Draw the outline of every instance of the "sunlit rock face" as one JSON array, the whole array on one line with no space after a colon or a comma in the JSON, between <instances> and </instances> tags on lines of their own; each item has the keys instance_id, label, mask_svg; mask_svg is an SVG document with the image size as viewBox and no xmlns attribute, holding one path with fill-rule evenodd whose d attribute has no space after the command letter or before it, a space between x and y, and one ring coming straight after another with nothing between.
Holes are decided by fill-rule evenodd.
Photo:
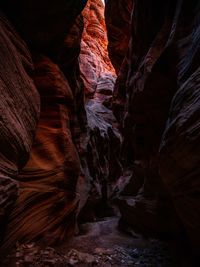
<instances>
[{"instance_id":1,"label":"sunlit rock face","mask_svg":"<svg viewBox=\"0 0 200 267\"><path fill-rule=\"evenodd\" d=\"M104 6L101 0L89 0L82 14L84 19L84 29L81 44L81 51L79 59L82 79L84 83L85 101L85 105L88 123L88 139L85 140L86 148L85 154L82 158L84 171L86 179L89 183L88 190L88 197L80 216L81 220L93 220L97 216L102 215L106 215L106 210L114 190L115 185L121 173L120 150L121 137L118 128L117 122L111 110L112 102L112 97L116 76L115 71L109 59L107 48L108 42L107 38L104 14Z\"/></svg>"},{"instance_id":2,"label":"sunlit rock face","mask_svg":"<svg viewBox=\"0 0 200 267\"><path fill-rule=\"evenodd\" d=\"M121 67L114 93L114 111L123 128L124 143L123 147L126 171L122 179L127 186L122 190L123 197L119 198L119 206L122 213L121 225L125 227L131 227L147 235L155 234L164 235L175 234L182 228L189 241L192 248L198 250L200 237L199 227L200 217L200 203L199 196L200 186L198 177L199 155L199 133L198 129L199 111L199 45L199 1L193 1L191 5L186 1L168 1L162 2L153 0L147 1L135 0L132 18L131 35L128 54ZM114 63L118 58L118 54L113 50ZM174 217L173 205L179 218ZM109 9L112 2L108 0L106 4ZM173 200L170 205L169 196ZM182 226L179 226L178 220L180 220ZM122 5L125 1L120 1ZM121 182L119 186L123 187Z\"/></svg>"},{"instance_id":3,"label":"sunlit rock face","mask_svg":"<svg viewBox=\"0 0 200 267\"><path fill-rule=\"evenodd\" d=\"M26 163L30 152L38 118L40 105L39 101L39 97L32 79L33 64L27 47L23 41L16 32L1 12L0 14L0 93L1 97L0 106L0 185L0 222L1 228L0 232L1 238L5 234L4 227L7 223L6 219L16 199L18 192L18 186L17 177L20 170Z\"/></svg>"},{"instance_id":4,"label":"sunlit rock face","mask_svg":"<svg viewBox=\"0 0 200 267\"><path fill-rule=\"evenodd\" d=\"M115 77L115 72L109 58L107 48L108 42L107 38L105 21L104 16L104 6L101 0L89 0L83 12L84 24L84 29L81 44L80 65L82 76L84 82L85 88L85 93L87 97L93 97L97 89L98 79L101 79L101 75L105 73L111 77L111 84L113 80L111 76Z\"/></svg>"}]
</instances>

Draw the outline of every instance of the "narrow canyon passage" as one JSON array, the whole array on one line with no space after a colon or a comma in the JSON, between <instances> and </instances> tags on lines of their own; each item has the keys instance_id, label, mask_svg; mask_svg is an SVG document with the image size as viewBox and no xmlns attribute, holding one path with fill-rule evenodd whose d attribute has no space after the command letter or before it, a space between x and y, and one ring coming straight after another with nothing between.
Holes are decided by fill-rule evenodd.
<instances>
[{"instance_id":1,"label":"narrow canyon passage","mask_svg":"<svg viewBox=\"0 0 200 267\"><path fill-rule=\"evenodd\" d=\"M0 4L0 210L0 267L92 266L107 267L111 266L120 267L191 267L199 266L200 240L200 195L199 162L200 149L199 122L200 99L199 95L200 23L200 5L198 0L189 3L185 0L166 1L152 0L73 0L47 1L3 0Z\"/></svg>"}]
</instances>

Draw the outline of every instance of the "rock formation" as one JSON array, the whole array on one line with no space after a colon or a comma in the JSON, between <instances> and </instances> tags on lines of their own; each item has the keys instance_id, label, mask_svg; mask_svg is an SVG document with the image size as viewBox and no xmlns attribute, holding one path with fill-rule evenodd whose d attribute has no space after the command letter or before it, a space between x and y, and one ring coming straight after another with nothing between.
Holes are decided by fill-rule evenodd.
<instances>
[{"instance_id":1,"label":"rock formation","mask_svg":"<svg viewBox=\"0 0 200 267\"><path fill-rule=\"evenodd\" d=\"M104 7L101 0L89 0L83 12L84 24L84 29L81 44L81 51L79 60L80 64L81 76L84 82L85 102L88 124L88 139L86 139L86 149L84 157L82 157L83 161L84 172L89 183L88 199L80 215L80 219L85 220L93 220L99 216L105 216L109 214L109 209L108 205L114 190L116 182L121 172L120 151L121 136L119 132L117 122L111 109L112 103L112 96L116 78L115 71L108 56L107 47L108 43L104 15Z\"/></svg>"},{"instance_id":2,"label":"rock formation","mask_svg":"<svg viewBox=\"0 0 200 267\"><path fill-rule=\"evenodd\" d=\"M0 14L0 62L0 92L1 96L0 107L0 149L1 147L0 156L0 219L1 229L5 222L5 218L8 214L14 203L18 193L18 184L17 179L19 171L25 164L28 158L31 148L39 114L39 96L33 83L32 76L33 66L30 54L25 44L12 27L3 14ZM4 234L2 230L0 235Z\"/></svg>"},{"instance_id":3,"label":"rock formation","mask_svg":"<svg viewBox=\"0 0 200 267\"><path fill-rule=\"evenodd\" d=\"M114 186L121 170L119 155L121 138L118 130L116 121L110 108L115 79L115 72L109 60L107 52L107 38L103 13L104 9L101 0L97 1L89 1L82 15L78 14L75 3L69 2L63 9L76 10L77 18L72 11L70 19L61 16L60 22L67 27L65 31L57 23L52 30L52 23L49 19L53 17L52 11L54 7L57 13L53 16L59 15L61 6L50 6L44 15L49 15L38 30L37 37L34 30L38 26L32 13L28 19L25 14L21 22L16 21L16 13L4 7L8 17L12 20L20 33L27 42L31 51L34 64L34 83L40 96L41 107L39 120L29 159L25 166L21 168L16 178L20 189L19 194L8 219L2 250L6 250L18 241L21 243L41 239L49 244L61 241L75 232L77 216L82 209L80 220L93 219L101 213L107 206L108 199L112 195ZM30 32L22 24L24 20L30 21ZM28 6L22 0L20 8L24 9ZM90 73L95 74L95 81L92 80ZM45 39L43 29L47 30L47 35ZM32 2L29 8L34 7L38 10ZM90 45L91 40L94 40L94 46ZM78 67L80 61L81 73ZM62 39L58 36L62 34Z\"/></svg>"},{"instance_id":4,"label":"rock formation","mask_svg":"<svg viewBox=\"0 0 200 267\"><path fill-rule=\"evenodd\" d=\"M200 6L198 1L194 1L191 5L184 0L181 7L177 1L176 11L178 14L176 24L180 23L179 27L175 29L173 41L176 45L178 57L177 64L177 89L170 106L169 114L165 130L160 147L160 173L171 194L176 209L186 231L193 251L200 252L200 230L199 226L200 216L200 196L199 163L199 154L200 150L199 143L199 122L200 100L199 88L200 84L200 69L199 64L200 52L199 41L200 35L199 30Z\"/></svg>"},{"instance_id":5,"label":"rock formation","mask_svg":"<svg viewBox=\"0 0 200 267\"><path fill-rule=\"evenodd\" d=\"M114 66L117 73L119 73L120 68L125 57L128 47L131 34L130 27L131 29L131 15L133 8L133 4L134 0L127 0L123 1L119 0L107 0L106 3L105 8L106 28L107 26L108 38L109 42L108 47L109 55L113 65Z\"/></svg>"},{"instance_id":6,"label":"rock formation","mask_svg":"<svg viewBox=\"0 0 200 267\"><path fill-rule=\"evenodd\" d=\"M115 89L114 96L114 111L122 126L124 143L123 148L125 159L125 174L121 179L130 185L121 190L125 196L119 198L119 206L122 213L122 226L132 228L148 235L157 234L162 235L171 232L174 236L176 232L180 234L185 232L192 248L199 249L200 235L198 224L200 220L199 211L200 204L199 200L198 163L199 148L198 144L198 107L199 65L198 61L199 55L199 18L200 12L198 0L190 4L186 1L154 1L135 1L132 19L131 34L128 53L121 67ZM113 62L117 66L118 55L113 47L112 32L110 29L110 46ZM115 1L106 1L107 12L116 6ZM121 41L120 34L116 34L115 43L119 45ZM112 20L107 17L107 23L112 30ZM122 12L121 21L125 20ZM123 5L124 1L118 1Z\"/></svg>"},{"instance_id":7,"label":"rock formation","mask_svg":"<svg viewBox=\"0 0 200 267\"><path fill-rule=\"evenodd\" d=\"M76 185L80 170L80 165L78 155L72 140L70 128L70 103L73 102L73 96L68 83L58 66L49 59L44 57L38 57L35 61L35 76L34 80L41 98L41 109L39 122L37 128L36 134L29 161L23 169L19 172L18 179L20 182L20 193L12 213L9 218L6 237L4 241L4 248L8 247L17 241L24 242L37 239L39 237L51 244L61 240L66 236L74 233L75 225L75 221L79 198L76 193Z\"/></svg>"},{"instance_id":8,"label":"rock formation","mask_svg":"<svg viewBox=\"0 0 200 267\"><path fill-rule=\"evenodd\" d=\"M85 87L85 92L86 96L92 98L96 90L98 85L100 84L99 79L102 81L101 76L106 75L110 75L110 86L113 90L113 84L112 82L115 77L115 72L109 58L107 48L108 42L107 38L105 21L104 16L104 8L103 4L101 0L89 0L83 12L84 22L84 29L81 44L80 64L81 72Z\"/></svg>"},{"instance_id":9,"label":"rock formation","mask_svg":"<svg viewBox=\"0 0 200 267\"><path fill-rule=\"evenodd\" d=\"M105 0L106 24L104 18L104 7L101 0L37 1L20 1L2 0L0 6L0 91L1 95L0 114L0 250L6 252L18 242L23 243L41 240L48 245L61 241L77 232L77 222L93 221L102 216L110 215L113 211L109 205L111 201L117 205L121 214L120 227L130 233L139 232L148 237L176 238L187 243L192 252L199 252L200 234L199 224L200 220L199 143L199 56L200 5L198 0L190 1L184 0L168 1L149 0Z\"/></svg>"},{"instance_id":10,"label":"rock formation","mask_svg":"<svg viewBox=\"0 0 200 267\"><path fill-rule=\"evenodd\" d=\"M84 92L79 83L80 78L78 72L78 57L80 49L80 43L83 26L81 18L78 30L80 34L77 52L65 58L65 66L60 59L61 55L76 50L76 44L68 40L73 40L72 26L87 1L72 1L67 3L61 2L49 5L42 17L36 2L21 1L15 9L10 9L7 2L2 4L3 10L29 45L34 63L34 76L31 71L33 66L27 48L14 31L3 16L1 26L2 42L1 51L7 66L6 73L2 63L2 93L5 99L2 103L2 127L7 127L2 132L2 143L6 150L2 150L2 172L1 187L2 197L1 218L7 206L13 206L6 222L6 229L2 249L5 251L17 242L24 242L41 238L49 243L59 241L75 232L76 218L79 200L76 191L76 186L80 173L80 163L77 150L74 144L71 130L76 127L71 125L79 116L77 110L80 106L80 93ZM65 77L64 72L67 64L75 74L70 77L70 72ZM40 116L36 131L36 120L39 114L39 94L41 105ZM16 19L22 11L27 9L17 22ZM27 162L33 139L35 135L29 161ZM19 194L17 195L15 183L19 185ZM67 45L61 46L65 36ZM11 109L17 111L12 116ZM82 110L84 110L84 103L82 98ZM43 1L44 9L47 5ZM9 49L3 48L6 44ZM9 178L4 182L5 177ZM70 12L70 16L65 15ZM72 43L72 47L67 46ZM11 55L15 56L15 61ZM12 131L12 136L8 133ZM30 23L27 29L28 21ZM56 21L55 25L51 24ZM10 106L10 109L5 107Z\"/></svg>"}]
</instances>

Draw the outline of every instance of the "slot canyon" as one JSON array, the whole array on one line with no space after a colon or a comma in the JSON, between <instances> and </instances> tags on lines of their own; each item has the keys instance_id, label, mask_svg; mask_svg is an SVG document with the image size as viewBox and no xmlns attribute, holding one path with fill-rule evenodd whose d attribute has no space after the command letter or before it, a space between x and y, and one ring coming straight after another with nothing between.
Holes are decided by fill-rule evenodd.
<instances>
[{"instance_id":1,"label":"slot canyon","mask_svg":"<svg viewBox=\"0 0 200 267\"><path fill-rule=\"evenodd\" d=\"M67 266L134 267L200 267L200 0L174 0L59 0L55 1L39 0L0 0L0 212L0 267L63 267Z\"/></svg>"}]
</instances>

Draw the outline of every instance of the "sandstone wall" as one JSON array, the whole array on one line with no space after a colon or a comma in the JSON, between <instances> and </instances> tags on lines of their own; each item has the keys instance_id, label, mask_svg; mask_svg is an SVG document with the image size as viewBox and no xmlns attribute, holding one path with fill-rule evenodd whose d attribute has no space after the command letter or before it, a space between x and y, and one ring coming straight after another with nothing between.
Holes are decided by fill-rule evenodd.
<instances>
[{"instance_id":1,"label":"sandstone wall","mask_svg":"<svg viewBox=\"0 0 200 267\"><path fill-rule=\"evenodd\" d=\"M6 251L18 242L25 242L42 238L46 243L54 243L60 241L74 233L76 226L76 217L80 198L77 193L76 187L81 171L81 166L75 142L75 129L83 125L80 131L85 127L86 119L85 113L81 114L80 106L84 112L83 86L81 88L78 60L83 23L82 19L78 20L78 16L86 3L86 1L73 1L54 3L50 4L43 1L40 6L36 1L25 1L13 2L11 7L9 1L1 3L1 8L28 45L31 55L25 44L18 36L2 14L1 19L1 27L2 41L1 52L4 57L1 65L2 81L1 90L5 100L2 104L2 141L1 151L2 157L1 164L3 165L1 169L2 174L1 185L2 198L1 217L6 212L12 201L12 210L7 212L8 217L2 222L5 226L4 236L2 240L1 250ZM77 43L73 43L73 27L76 19L78 24ZM61 59L63 54L67 54L64 65ZM66 76L65 72L67 64L71 71ZM83 122L77 122L81 116L84 118ZM31 56L34 62L34 67L31 60ZM82 100L79 98L82 93ZM17 195L17 185L19 190Z\"/></svg>"},{"instance_id":2,"label":"sandstone wall","mask_svg":"<svg viewBox=\"0 0 200 267\"><path fill-rule=\"evenodd\" d=\"M181 235L185 233L190 242L191 247L199 248L200 233L198 225L200 220L199 211L199 200L198 163L199 151L198 142L199 98L198 94L199 80L199 48L197 44L199 40L199 4L197 0L190 3L186 1L135 1L131 24L129 48L120 70L114 92L114 111L121 124L124 142L123 146L125 173L122 179L132 186L121 189L124 196L119 198L119 204L122 214L121 223L133 228L148 235L156 234L169 236L171 231L172 237L181 230ZM119 55L115 50L112 40L112 29L116 23L107 17L107 23L111 31L108 31L110 41L111 59L115 62L119 61ZM115 10L116 3L110 0L106 1L107 10ZM120 35L116 34L115 44L119 44L121 39ZM118 21L119 24L124 21L124 13L121 11L121 17ZM123 5L125 1L118 1ZM118 26L116 32L122 28ZM120 182L119 187L123 187Z\"/></svg>"}]
</instances>

